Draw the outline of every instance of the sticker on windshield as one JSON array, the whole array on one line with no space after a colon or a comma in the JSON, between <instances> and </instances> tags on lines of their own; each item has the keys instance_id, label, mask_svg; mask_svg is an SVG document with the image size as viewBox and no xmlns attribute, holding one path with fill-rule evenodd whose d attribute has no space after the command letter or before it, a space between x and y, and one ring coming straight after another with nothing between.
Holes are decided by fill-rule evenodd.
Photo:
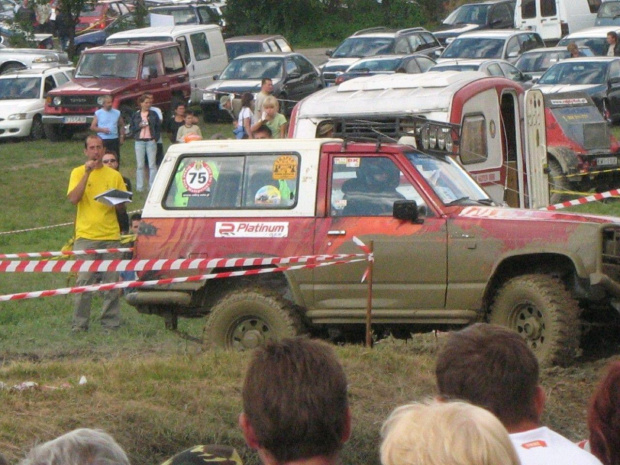
<instances>
[{"instance_id":1,"label":"sticker on windshield","mask_svg":"<svg viewBox=\"0 0 620 465\"><path fill-rule=\"evenodd\" d=\"M274 161L273 168L273 180L295 180L297 177L297 167L298 165L296 157L288 155L280 156Z\"/></svg>"},{"instance_id":2,"label":"sticker on windshield","mask_svg":"<svg viewBox=\"0 0 620 465\"><path fill-rule=\"evenodd\" d=\"M201 194L208 193L213 180L213 172L210 166L202 161L194 161L185 167L182 176L184 188L191 194Z\"/></svg>"},{"instance_id":3,"label":"sticker on windshield","mask_svg":"<svg viewBox=\"0 0 620 465\"><path fill-rule=\"evenodd\" d=\"M347 167L354 168L358 168L360 165L360 158L358 157L336 157L334 160L334 164L337 165L344 165Z\"/></svg>"}]
</instances>

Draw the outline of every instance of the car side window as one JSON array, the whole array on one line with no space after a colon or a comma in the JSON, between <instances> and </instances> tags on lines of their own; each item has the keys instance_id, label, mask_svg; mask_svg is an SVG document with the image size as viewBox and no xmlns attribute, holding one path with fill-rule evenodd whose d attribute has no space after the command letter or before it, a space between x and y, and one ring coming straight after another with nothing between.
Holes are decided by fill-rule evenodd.
<instances>
[{"instance_id":1,"label":"car side window","mask_svg":"<svg viewBox=\"0 0 620 465\"><path fill-rule=\"evenodd\" d=\"M313 74L315 75L317 74L315 70L313 65L311 63L301 56L293 56L293 58L300 69L302 74L305 75Z\"/></svg>"},{"instance_id":2,"label":"car side window","mask_svg":"<svg viewBox=\"0 0 620 465\"><path fill-rule=\"evenodd\" d=\"M461 162L464 165L485 162L488 158L488 152L486 130L486 121L484 115L469 115L463 118L460 154Z\"/></svg>"},{"instance_id":3,"label":"car side window","mask_svg":"<svg viewBox=\"0 0 620 465\"><path fill-rule=\"evenodd\" d=\"M292 52L292 50L289 44L283 39L275 39L275 40L279 47L283 52Z\"/></svg>"},{"instance_id":4,"label":"car side window","mask_svg":"<svg viewBox=\"0 0 620 465\"><path fill-rule=\"evenodd\" d=\"M609 74L610 79L613 78L620 78L620 62L616 61L613 61L610 67L610 76Z\"/></svg>"},{"instance_id":5,"label":"car side window","mask_svg":"<svg viewBox=\"0 0 620 465\"><path fill-rule=\"evenodd\" d=\"M423 198L413 185L408 180L392 160L386 157L341 157L335 156L332 165L330 207L330 216L392 216L394 202L398 200L415 200L419 206L425 205Z\"/></svg>"},{"instance_id":6,"label":"car side window","mask_svg":"<svg viewBox=\"0 0 620 465\"><path fill-rule=\"evenodd\" d=\"M68 76L66 74L62 73L57 73L53 75L56 84L54 87L60 86L61 85L69 81L70 80Z\"/></svg>"},{"instance_id":7,"label":"car side window","mask_svg":"<svg viewBox=\"0 0 620 465\"><path fill-rule=\"evenodd\" d=\"M491 76L501 76L503 77L504 75L500 67L497 63L492 63L487 67L488 73Z\"/></svg>"},{"instance_id":8,"label":"car side window","mask_svg":"<svg viewBox=\"0 0 620 465\"><path fill-rule=\"evenodd\" d=\"M507 5L503 4L498 4L492 11L492 16L491 21L497 21L499 24L510 23L512 19L512 16L509 9Z\"/></svg>"},{"instance_id":9,"label":"car side window","mask_svg":"<svg viewBox=\"0 0 620 465\"><path fill-rule=\"evenodd\" d=\"M408 40L404 38L400 38L396 40L395 45L395 49L394 53L397 54L405 54L410 52L410 47L407 41Z\"/></svg>"},{"instance_id":10,"label":"car side window","mask_svg":"<svg viewBox=\"0 0 620 465\"><path fill-rule=\"evenodd\" d=\"M556 0L540 0L540 2L541 16L546 17L558 15L557 14Z\"/></svg>"},{"instance_id":11,"label":"car side window","mask_svg":"<svg viewBox=\"0 0 620 465\"><path fill-rule=\"evenodd\" d=\"M144 78L145 72L148 72L148 76L152 78L164 75L164 69L163 62L161 54L158 51L153 53L149 53L144 56L142 75Z\"/></svg>"},{"instance_id":12,"label":"car side window","mask_svg":"<svg viewBox=\"0 0 620 465\"><path fill-rule=\"evenodd\" d=\"M421 33L420 36L423 41L427 44L425 48L439 47L441 45L440 44L434 36L430 33Z\"/></svg>"},{"instance_id":13,"label":"car side window","mask_svg":"<svg viewBox=\"0 0 620 465\"><path fill-rule=\"evenodd\" d=\"M602 0L588 0L588 5L591 13L596 13L598 12L602 2L600 1Z\"/></svg>"},{"instance_id":14,"label":"car side window","mask_svg":"<svg viewBox=\"0 0 620 465\"><path fill-rule=\"evenodd\" d=\"M277 46L275 42L270 40L271 41L267 41L267 45L268 45L271 52L279 52L278 46Z\"/></svg>"},{"instance_id":15,"label":"car side window","mask_svg":"<svg viewBox=\"0 0 620 465\"><path fill-rule=\"evenodd\" d=\"M197 9L198 16L200 17L200 24L207 24L211 23L216 24L218 23L218 19L211 8L207 6L199 6Z\"/></svg>"},{"instance_id":16,"label":"car side window","mask_svg":"<svg viewBox=\"0 0 620 465\"><path fill-rule=\"evenodd\" d=\"M180 36L175 40L180 44L184 59L186 64L190 64L192 61L191 56L187 42L186 38L184 36Z\"/></svg>"},{"instance_id":17,"label":"car side window","mask_svg":"<svg viewBox=\"0 0 620 465\"><path fill-rule=\"evenodd\" d=\"M509 39L506 49L506 57L512 57L517 56L520 54L521 48L519 41L517 37L513 37Z\"/></svg>"},{"instance_id":18,"label":"car side window","mask_svg":"<svg viewBox=\"0 0 620 465\"><path fill-rule=\"evenodd\" d=\"M415 59L409 59L404 66L406 73L411 74L416 74L421 72L420 68L417 63Z\"/></svg>"},{"instance_id":19,"label":"car side window","mask_svg":"<svg viewBox=\"0 0 620 465\"><path fill-rule=\"evenodd\" d=\"M262 44L261 42L261 46L264 52L271 52L271 49L267 42L263 42Z\"/></svg>"},{"instance_id":20,"label":"car side window","mask_svg":"<svg viewBox=\"0 0 620 465\"><path fill-rule=\"evenodd\" d=\"M431 67L435 65L435 62L429 58L420 56L415 59L417 63L420 68L421 72L425 72L429 70Z\"/></svg>"},{"instance_id":21,"label":"car side window","mask_svg":"<svg viewBox=\"0 0 620 465\"><path fill-rule=\"evenodd\" d=\"M48 92L56 87L56 84L52 76L48 76L47 78L46 76L44 83L43 96L47 95Z\"/></svg>"},{"instance_id":22,"label":"car side window","mask_svg":"<svg viewBox=\"0 0 620 465\"><path fill-rule=\"evenodd\" d=\"M290 58L285 59L285 67L286 73L287 75L291 75L293 73L297 73L301 74L301 72L299 68L295 62Z\"/></svg>"},{"instance_id":23,"label":"car side window","mask_svg":"<svg viewBox=\"0 0 620 465\"><path fill-rule=\"evenodd\" d=\"M207 60L211 57L209 45L206 34L202 32L200 33L195 33L190 35L190 41L191 41L195 56L197 61Z\"/></svg>"},{"instance_id":24,"label":"car side window","mask_svg":"<svg viewBox=\"0 0 620 465\"><path fill-rule=\"evenodd\" d=\"M166 74L176 73L185 69L184 64L178 49L174 48L167 48L162 51L163 54L164 66Z\"/></svg>"},{"instance_id":25,"label":"car side window","mask_svg":"<svg viewBox=\"0 0 620 465\"><path fill-rule=\"evenodd\" d=\"M193 156L180 158L174 175L169 183L164 202L164 209L228 209L232 208L255 209L288 209L294 207L297 199L299 155L295 153L285 154L251 155Z\"/></svg>"},{"instance_id":26,"label":"car side window","mask_svg":"<svg viewBox=\"0 0 620 465\"><path fill-rule=\"evenodd\" d=\"M523 0L521 4L521 17L524 19L536 18L536 0Z\"/></svg>"},{"instance_id":27,"label":"car side window","mask_svg":"<svg viewBox=\"0 0 620 465\"><path fill-rule=\"evenodd\" d=\"M407 40L408 40L410 48L414 52L426 47L422 46L425 44L423 42L417 34L413 34L413 35L408 36Z\"/></svg>"},{"instance_id":28,"label":"car side window","mask_svg":"<svg viewBox=\"0 0 620 465\"><path fill-rule=\"evenodd\" d=\"M501 68L505 76L509 79L517 81L521 81L523 80L523 76L520 70L514 66L511 65L507 63L500 63L499 65Z\"/></svg>"}]
</instances>

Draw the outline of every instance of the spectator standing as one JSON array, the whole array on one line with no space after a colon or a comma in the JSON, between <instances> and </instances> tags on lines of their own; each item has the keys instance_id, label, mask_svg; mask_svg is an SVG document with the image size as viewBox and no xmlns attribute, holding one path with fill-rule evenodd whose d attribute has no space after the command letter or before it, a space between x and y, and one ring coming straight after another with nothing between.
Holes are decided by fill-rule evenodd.
<instances>
[{"instance_id":1,"label":"spectator standing","mask_svg":"<svg viewBox=\"0 0 620 465\"><path fill-rule=\"evenodd\" d=\"M618 40L618 35L615 31L611 31L607 33L607 37L608 49L606 55L609 56L620 56L620 44Z\"/></svg>"},{"instance_id":2,"label":"spectator standing","mask_svg":"<svg viewBox=\"0 0 620 465\"><path fill-rule=\"evenodd\" d=\"M272 137L277 139L286 137L287 120L285 116L279 113L279 105L278 101L275 97L270 95L265 98L262 106L263 110L260 118L252 128L254 132L260 125L265 124L271 131Z\"/></svg>"},{"instance_id":3,"label":"spectator standing","mask_svg":"<svg viewBox=\"0 0 620 465\"><path fill-rule=\"evenodd\" d=\"M252 106L254 98L251 93L244 93L242 96L242 107L239 114L237 127L233 131L235 134L237 139L252 139L252 127L255 123L254 114L252 110Z\"/></svg>"},{"instance_id":4,"label":"spectator standing","mask_svg":"<svg viewBox=\"0 0 620 465\"><path fill-rule=\"evenodd\" d=\"M113 207L95 200L95 196L111 189L125 190L124 182L119 172L103 164L104 149L102 139L95 135L90 135L86 138L84 154L87 160L85 164L72 170L69 183L67 197L72 204L77 206L77 213L75 223L75 233L74 250L115 248L119 246L120 228L115 211L125 211L124 203ZM118 290L104 291L103 307L100 324L106 329L117 329L120 325L120 306ZM72 329L75 332L88 330L89 324L92 293L80 293L75 295L75 306ZM99 273L93 272L78 273L76 285L81 286L93 283ZM118 272L106 272L103 276L105 282L118 282ZM91 258L95 260L104 259L103 255L97 254ZM110 254L106 254L105 258L110 258Z\"/></svg>"},{"instance_id":5,"label":"spectator standing","mask_svg":"<svg viewBox=\"0 0 620 465\"><path fill-rule=\"evenodd\" d=\"M18 465L37 465L41 464L52 465L130 465L129 459L124 451L110 435L101 430L83 428L74 430L55 439L34 447Z\"/></svg>"},{"instance_id":6,"label":"spectator standing","mask_svg":"<svg viewBox=\"0 0 620 465\"><path fill-rule=\"evenodd\" d=\"M150 93L145 93L150 98L151 102L151 110L155 112L158 116L160 121L161 129L159 138L156 141L157 145L156 160L156 166L158 169L163 159L164 152L163 151L163 141L162 137L163 127L164 122L163 113L159 107L153 106L154 100L154 96Z\"/></svg>"},{"instance_id":7,"label":"spectator standing","mask_svg":"<svg viewBox=\"0 0 620 465\"><path fill-rule=\"evenodd\" d=\"M119 166L117 154L112 150L106 148L102 159L102 163L107 166L116 170L119 171ZM124 209L123 211L117 210L116 213L121 233L122 234L127 234L130 226L129 222L129 218L127 213ZM122 176L127 192L132 192L131 185L131 181L126 177Z\"/></svg>"},{"instance_id":8,"label":"spectator standing","mask_svg":"<svg viewBox=\"0 0 620 465\"><path fill-rule=\"evenodd\" d=\"M522 337L505 327L480 323L450 334L437 359L436 378L440 396L445 399L461 399L487 409L499 419L507 430L523 465L553 464L558 465L601 465L598 459L559 434L539 424L545 402L545 393L539 382L539 367L537 359Z\"/></svg>"},{"instance_id":9,"label":"spectator standing","mask_svg":"<svg viewBox=\"0 0 620 465\"><path fill-rule=\"evenodd\" d=\"M120 166L120 148L125 139L124 124L120 111L116 109L112 108L113 100L110 95L105 95L103 99L101 108L95 111L94 117L91 123L90 129L95 132L103 141L105 149L113 150L116 155L116 160Z\"/></svg>"},{"instance_id":10,"label":"spectator standing","mask_svg":"<svg viewBox=\"0 0 620 465\"><path fill-rule=\"evenodd\" d=\"M521 465L506 430L497 418L482 408L463 402L430 402L404 405L395 409L384 424L381 431L383 439L380 450L381 465Z\"/></svg>"},{"instance_id":11,"label":"spectator standing","mask_svg":"<svg viewBox=\"0 0 620 465\"><path fill-rule=\"evenodd\" d=\"M177 142L177 137L178 129L185 124L185 119L186 105L182 102L178 102L173 110L174 114L168 123L167 128L170 142L173 144Z\"/></svg>"},{"instance_id":12,"label":"spectator standing","mask_svg":"<svg viewBox=\"0 0 620 465\"><path fill-rule=\"evenodd\" d=\"M157 170L156 164L157 144L161 131L161 120L155 111L151 110L151 100L145 93L137 99L141 109L133 113L130 124L130 133L135 139L136 169L136 190L141 193L144 189L145 179L145 167L148 163L148 180L149 188L151 187Z\"/></svg>"},{"instance_id":13,"label":"spectator standing","mask_svg":"<svg viewBox=\"0 0 620 465\"><path fill-rule=\"evenodd\" d=\"M263 110L263 105L265 98L273 94L273 83L272 79L268 78L263 78L261 81L261 89L258 93L256 97L255 107L254 112L254 117L257 121L262 114Z\"/></svg>"},{"instance_id":14,"label":"spectator standing","mask_svg":"<svg viewBox=\"0 0 620 465\"><path fill-rule=\"evenodd\" d=\"M324 343L302 338L294 338L270 343L255 350L246 373L242 391L243 411L238 420L246 442L251 448L257 450L263 465L274 465L292 463L299 465L309 464L337 465L339 452L351 434L351 413L348 405L346 376L331 347Z\"/></svg>"},{"instance_id":15,"label":"spectator standing","mask_svg":"<svg viewBox=\"0 0 620 465\"><path fill-rule=\"evenodd\" d=\"M75 28L75 27L70 16L64 9L61 1L56 9L56 16L55 23L57 35L60 43L61 49L64 51L66 51L68 47L70 38L71 30Z\"/></svg>"},{"instance_id":16,"label":"spectator standing","mask_svg":"<svg viewBox=\"0 0 620 465\"><path fill-rule=\"evenodd\" d=\"M197 138L202 139L202 133L200 127L195 123L195 119L193 111L186 111L185 118L185 124L178 129L176 142L188 142L189 139L196 140ZM198 136L192 139L191 137L186 139L186 137L191 135Z\"/></svg>"}]
</instances>

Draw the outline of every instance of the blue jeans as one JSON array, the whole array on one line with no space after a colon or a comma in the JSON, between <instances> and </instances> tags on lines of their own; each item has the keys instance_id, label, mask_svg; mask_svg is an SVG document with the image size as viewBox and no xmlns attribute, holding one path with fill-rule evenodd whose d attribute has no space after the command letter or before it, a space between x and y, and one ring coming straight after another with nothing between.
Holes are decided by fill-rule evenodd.
<instances>
[{"instance_id":1,"label":"blue jeans","mask_svg":"<svg viewBox=\"0 0 620 465\"><path fill-rule=\"evenodd\" d=\"M157 170L156 161L157 145L155 140L144 141L136 140L135 143L136 165L136 190L139 192L143 191L144 187L144 175L145 159L148 159L149 175L149 188L151 187Z\"/></svg>"}]
</instances>

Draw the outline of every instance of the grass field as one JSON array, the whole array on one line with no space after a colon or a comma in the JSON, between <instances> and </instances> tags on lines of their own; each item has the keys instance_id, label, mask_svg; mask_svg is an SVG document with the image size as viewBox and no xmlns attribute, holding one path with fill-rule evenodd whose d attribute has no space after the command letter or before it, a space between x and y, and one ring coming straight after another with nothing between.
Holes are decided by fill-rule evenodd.
<instances>
[{"instance_id":1,"label":"grass field","mask_svg":"<svg viewBox=\"0 0 620 465\"><path fill-rule=\"evenodd\" d=\"M12 386L25 381L38 382L41 388L22 391L0 389L0 451L12 461L19 459L35 442L48 440L77 427L100 427L111 433L129 453L132 463L155 464L191 445L218 442L237 446L248 464L257 464L257 457L244 447L236 422L240 409L240 385L249 354L204 352L199 344L179 334L165 331L162 319L140 314L123 302L122 310L123 326L117 333L105 334L93 323L91 332L74 335L70 331L72 300L69 296L0 303L0 381ZM63 143L37 142L0 142L0 170L3 174L0 190L0 253L58 250L71 236L71 225L33 231L8 234L4 232L73 222L75 209L65 198L70 169L84 162L81 142L77 136L73 141ZM343 452L343 465L377 464L378 431L383 420L395 405L433 395L433 362L441 337L432 333L418 336L408 343L384 341L371 350L349 345L337 349L349 376L354 425L352 440ZM571 368L555 368L545 371L543 380L549 401L545 422L574 440L585 436L585 404L606 360L584 361ZM70 282L66 275L38 274L1 274L0 294L64 287ZM136 177L132 142L122 150L122 173L133 181ZM620 216L619 203L589 205L578 209L596 213ZM180 330L194 338L200 339L204 321L180 320ZM229 126L203 127L206 136L219 131L229 135ZM137 195L129 210L142 208L144 197ZM95 297L93 318L99 313L100 301ZM81 375L87 377L86 385L77 385Z\"/></svg>"}]
</instances>

